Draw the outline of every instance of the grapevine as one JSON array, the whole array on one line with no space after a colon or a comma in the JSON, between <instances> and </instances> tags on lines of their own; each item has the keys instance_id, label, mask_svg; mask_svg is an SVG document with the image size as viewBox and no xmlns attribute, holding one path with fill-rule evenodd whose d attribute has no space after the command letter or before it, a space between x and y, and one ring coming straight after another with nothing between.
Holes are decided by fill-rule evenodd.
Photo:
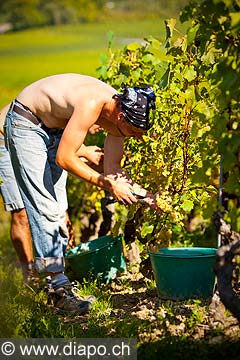
<instances>
[{"instance_id":1,"label":"grapevine","mask_svg":"<svg viewBox=\"0 0 240 360\"><path fill-rule=\"evenodd\" d=\"M225 219L232 224L234 230L240 231L240 208L239 204L240 190L240 125L238 107L240 86L239 81L240 62L239 51L239 6L237 1L210 0L201 2L193 1L180 12L179 20L169 19L165 20L166 34L166 41L163 45L158 39L150 36L144 39L144 43L135 43L129 44L114 52L109 46L109 56L102 57L102 64L98 70L99 78L120 91L122 81L128 86L140 86L144 84L151 84L156 94L156 110L151 116L152 127L143 137L141 142L133 138L125 139L125 149L124 168L136 182L153 193L158 193L157 201L162 213L161 217L152 210L140 204L127 207L128 216L124 211L124 217L118 216L116 229L124 231L124 223L141 207L141 220L136 227L136 236L145 246L151 243L165 246L179 236L183 239L186 232L186 220L194 211L201 220L205 230L210 225L212 215L221 205L218 200L220 160L224 170L224 191L234 199L225 206ZM184 22L188 21L189 27L184 34L178 31L178 21Z\"/></svg>"}]
</instances>

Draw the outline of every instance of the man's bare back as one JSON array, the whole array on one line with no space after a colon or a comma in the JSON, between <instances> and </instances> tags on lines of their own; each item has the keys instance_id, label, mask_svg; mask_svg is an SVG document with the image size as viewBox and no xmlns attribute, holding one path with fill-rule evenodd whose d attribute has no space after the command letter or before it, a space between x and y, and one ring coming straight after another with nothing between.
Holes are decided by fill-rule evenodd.
<instances>
[{"instance_id":1,"label":"man's bare back","mask_svg":"<svg viewBox=\"0 0 240 360\"><path fill-rule=\"evenodd\" d=\"M101 113L102 109L106 103L116 92L116 90L96 78L84 75L69 73L50 76L39 80L26 87L17 97L17 100L29 108L35 115L39 117L46 126L50 128L64 128L75 110L78 109L78 113L83 114L90 113L93 108L97 118L92 118L92 122L95 123ZM81 115L78 120L81 121Z\"/></svg>"}]
</instances>

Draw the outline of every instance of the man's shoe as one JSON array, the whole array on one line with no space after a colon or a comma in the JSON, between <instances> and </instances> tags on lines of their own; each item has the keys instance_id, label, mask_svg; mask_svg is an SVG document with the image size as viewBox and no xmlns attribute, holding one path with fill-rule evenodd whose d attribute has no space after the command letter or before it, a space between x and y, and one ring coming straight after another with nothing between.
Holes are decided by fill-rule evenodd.
<instances>
[{"instance_id":1,"label":"man's shoe","mask_svg":"<svg viewBox=\"0 0 240 360\"><path fill-rule=\"evenodd\" d=\"M91 295L85 298L79 296L74 288L71 284L67 284L61 287L60 287L55 290L51 289L51 291L49 291L49 299L51 304L56 308L63 311L76 313L80 314L84 314L88 312L92 307L92 303L96 300L95 296Z\"/></svg>"}]
</instances>

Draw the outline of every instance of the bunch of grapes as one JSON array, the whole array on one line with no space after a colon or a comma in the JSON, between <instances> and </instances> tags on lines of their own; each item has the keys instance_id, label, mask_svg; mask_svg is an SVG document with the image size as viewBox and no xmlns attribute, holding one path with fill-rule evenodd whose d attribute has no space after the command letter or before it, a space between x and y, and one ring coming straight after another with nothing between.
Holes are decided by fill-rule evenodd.
<instances>
[{"instance_id":1,"label":"bunch of grapes","mask_svg":"<svg viewBox=\"0 0 240 360\"><path fill-rule=\"evenodd\" d=\"M169 215L169 217L173 222L177 222L178 218L178 215L173 206L173 202L172 198L167 190L166 190L159 192L156 197L156 201L157 205L161 210L164 213L168 215Z\"/></svg>"},{"instance_id":2,"label":"bunch of grapes","mask_svg":"<svg viewBox=\"0 0 240 360\"><path fill-rule=\"evenodd\" d=\"M162 192L157 194L156 199L157 206L161 209L163 213L169 214L173 212L172 199L169 195L168 191L162 191Z\"/></svg>"}]
</instances>

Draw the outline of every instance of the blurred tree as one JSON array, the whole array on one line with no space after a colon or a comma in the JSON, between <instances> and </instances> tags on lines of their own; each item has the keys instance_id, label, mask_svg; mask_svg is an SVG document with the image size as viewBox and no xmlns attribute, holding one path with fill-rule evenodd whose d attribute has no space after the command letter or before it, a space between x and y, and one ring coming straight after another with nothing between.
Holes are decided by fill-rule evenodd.
<instances>
[{"instance_id":1,"label":"blurred tree","mask_svg":"<svg viewBox=\"0 0 240 360\"><path fill-rule=\"evenodd\" d=\"M40 0L1 0L0 5L0 11L2 20L3 20L12 24L14 30L18 30L30 27L42 25L45 23L45 16L39 10Z\"/></svg>"},{"instance_id":2,"label":"blurred tree","mask_svg":"<svg viewBox=\"0 0 240 360\"><path fill-rule=\"evenodd\" d=\"M188 2L188 0L153 0L147 3L143 0L119 0L117 1L99 0L17 0L0 0L0 23L11 23L13 30L19 30L31 27L51 25L67 24L81 22L98 21L105 18L110 19L114 18L119 19L123 17L132 17L136 18L157 17L161 15L168 16L175 16L180 8Z\"/></svg>"},{"instance_id":3,"label":"blurred tree","mask_svg":"<svg viewBox=\"0 0 240 360\"><path fill-rule=\"evenodd\" d=\"M173 0L152 0L147 2L144 0L115 0L111 1L106 1L107 8L112 9L111 13L116 15L119 11L126 15L135 16L144 18L147 16L152 18L161 15L168 16L166 17L172 16L176 16L179 11L188 3L188 0L177 0L179 1Z\"/></svg>"},{"instance_id":4,"label":"blurred tree","mask_svg":"<svg viewBox=\"0 0 240 360\"><path fill-rule=\"evenodd\" d=\"M106 0L50 0L47 2L44 0L1 0L0 7L1 21L11 23L13 27L13 30L19 30L31 27L46 25L51 25L72 23L81 22L96 21L99 15L99 11L103 8Z\"/></svg>"},{"instance_id":5,"label":"blurred tree","mask_svg":"<svg viewBox=\"0 0 240 360\"><path fill-rule=\"evenodd\" d=\"M53 0L46 2L42 0L41 1L40 11L45 15L47 23L52 25L72 23L81 22L96 21L98 18L99 11L104 5L105 1L101 0Z\"/></svg>"}]
</instances>

